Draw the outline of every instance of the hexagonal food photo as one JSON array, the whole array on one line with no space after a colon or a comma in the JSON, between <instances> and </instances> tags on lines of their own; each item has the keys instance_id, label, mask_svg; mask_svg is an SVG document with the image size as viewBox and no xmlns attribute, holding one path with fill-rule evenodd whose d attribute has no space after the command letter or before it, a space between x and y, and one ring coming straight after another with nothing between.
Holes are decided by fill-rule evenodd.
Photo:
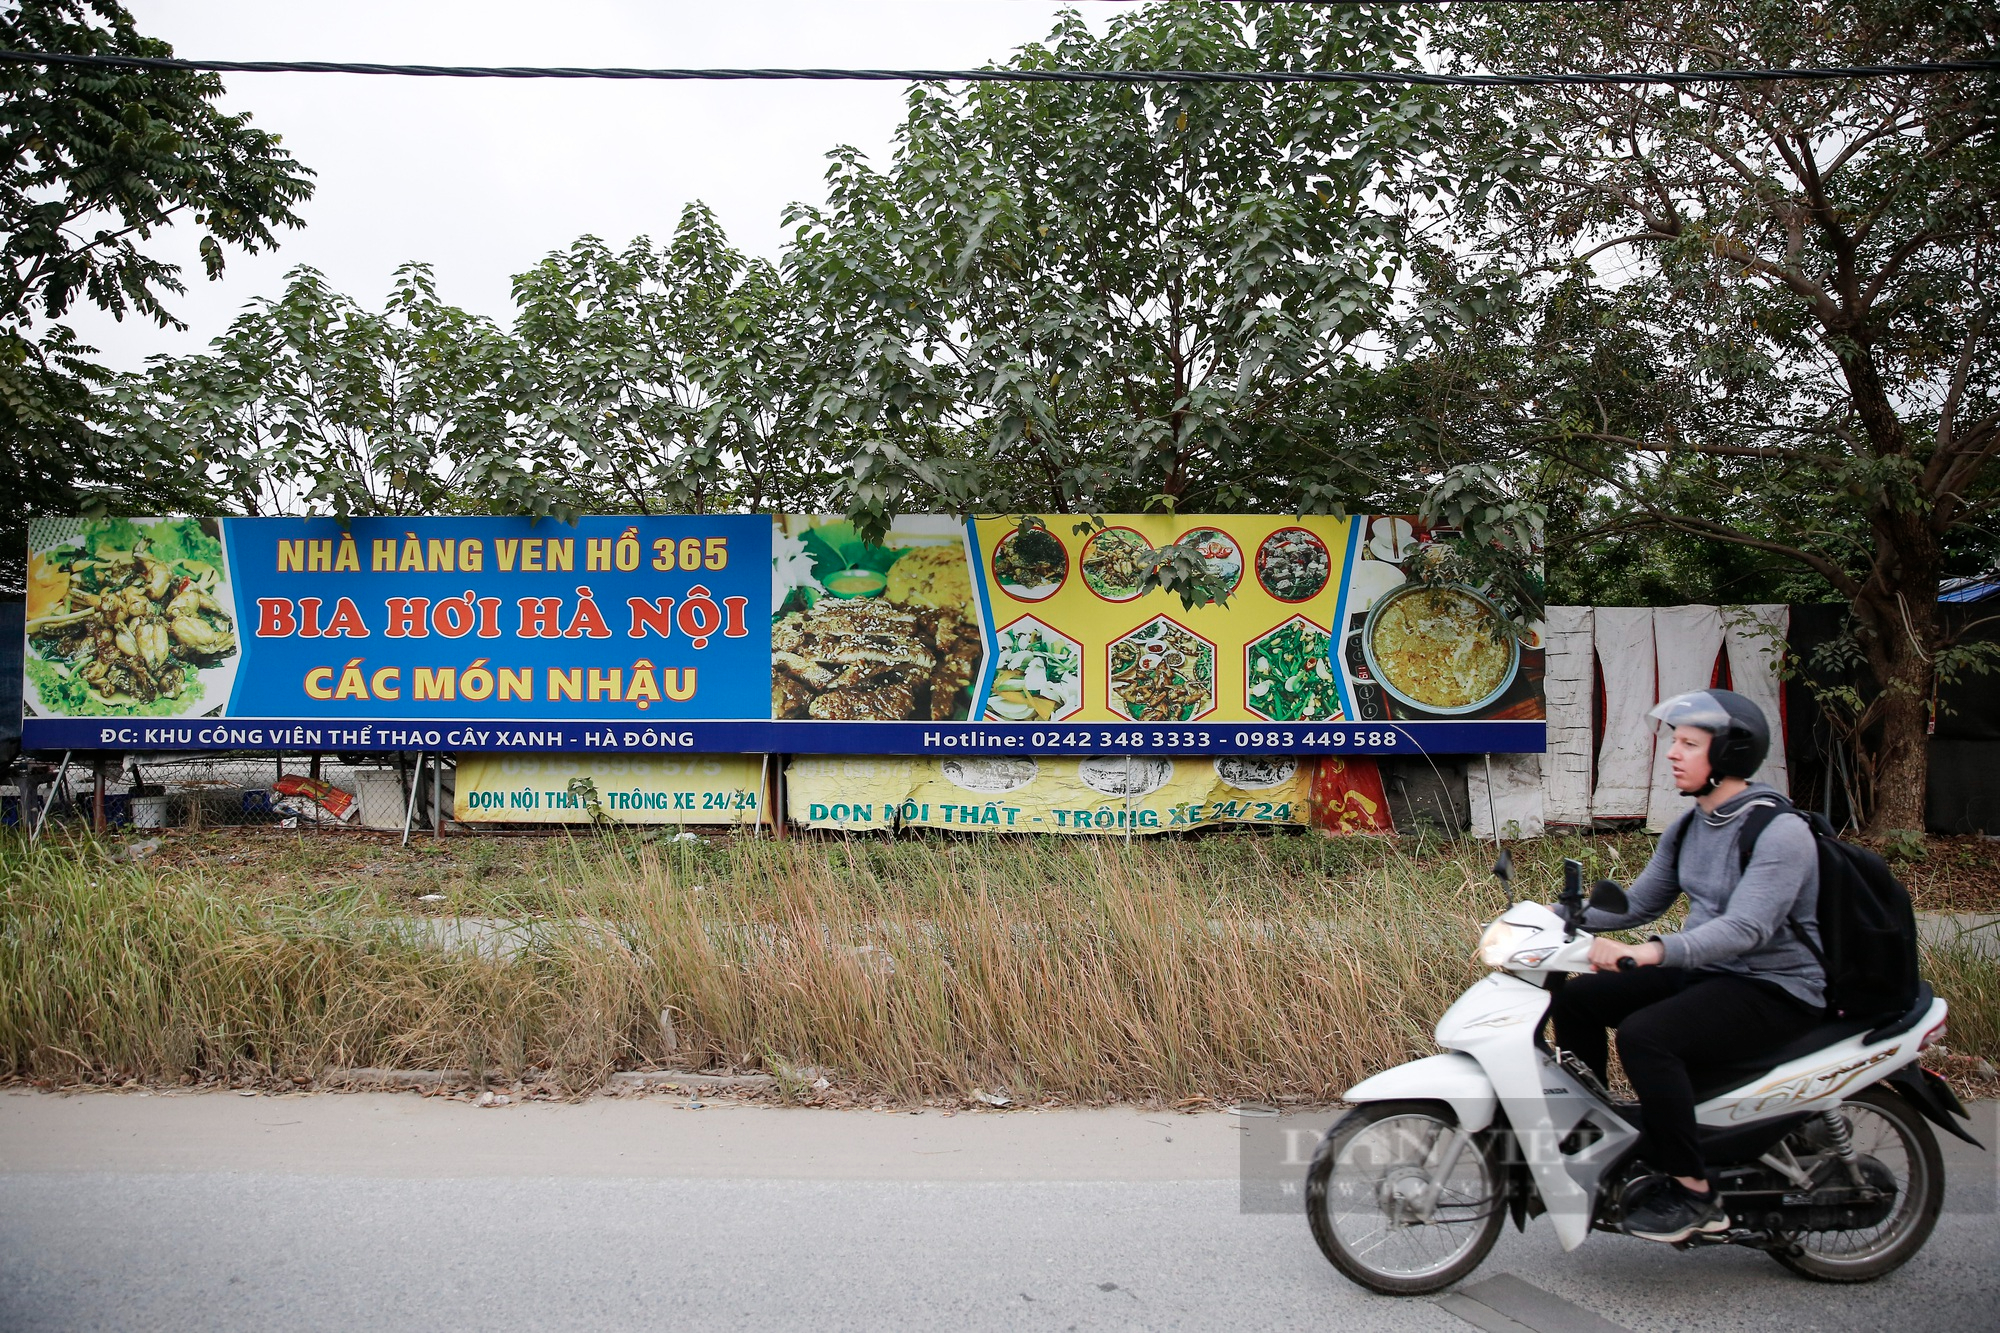
<instances>
[{"instance_id":1,"label":"hexagonal food photo","mask_svg":"<svg viewBox=\"0 0 2000 1333\"><path fill-rule=\"evenodd\" d=\"M1047 721L1067 719L1082 706L1082 645L1030 617L1024 617L999 631L996 638L995 674L984 713L988 720Z\"/></svg>"},{"instance_id":2,"label":"hexagonal food photo","mask_svg":"<svg viewBox=\"0 0 2000 1333\"><path fill-rule=\"evenodd\" d=\"M1339 692L1329 657L1330 634L1302 616L1296 616L1246 645L1246 707L1258 716L1274 721L1325 721L1341 715Z\"/></svg>"},{"instance_id":3,"label":"hexagonal food photo","mask_svg":"<svg viewBox=\"0 0 2000 1333\"><path fill-rule=\"evenodd\" d=\"M1106 702L1113 712L1137 722L1179 722L1201 717L1216 707L1215 680L1216 651L1213 644L1162 615L1110 643L1108 653L1110 673Z\"/></svg>"}]
</instances>

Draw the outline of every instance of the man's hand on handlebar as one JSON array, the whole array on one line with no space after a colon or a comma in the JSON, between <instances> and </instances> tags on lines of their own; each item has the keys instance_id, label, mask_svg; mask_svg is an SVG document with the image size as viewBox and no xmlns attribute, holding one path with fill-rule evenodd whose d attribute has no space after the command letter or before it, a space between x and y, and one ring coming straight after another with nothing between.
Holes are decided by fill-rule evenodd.
<instances>
[{"instance_id":1,"label":"man's hand on handlebar","mask_svg":"<svg viewBox=\"0 0 2000 1333\"><path fill-rule=\"evenodd\" d=\"M1598 937L1592 941L1587 959L1598 972L1629 970L1637 967L1661 965L1664 957L1664 947L1659 941L1650 941L1637 946L1628 946L1606 938Z\"/></svg>"}]
</instances>

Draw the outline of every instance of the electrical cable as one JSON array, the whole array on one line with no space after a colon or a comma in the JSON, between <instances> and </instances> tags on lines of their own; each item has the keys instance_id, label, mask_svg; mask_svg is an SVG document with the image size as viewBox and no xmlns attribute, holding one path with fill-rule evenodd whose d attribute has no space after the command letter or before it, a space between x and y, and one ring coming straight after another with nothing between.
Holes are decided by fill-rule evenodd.
<instances>
[{"instance_id":1,"label":"electrical cable","mask_svg":"<svg viewBox=\"0 0 2000 1333\"><path fill-rule=\"evenodd\" d=\"M1823 81L2000 73L2000 58L1857 66L1631 72L1577 72L1546 74L1450 74L1411 70L1246 71L986 68L973 70L793 68L659 68L407 65L351 62L197 60L0 50L0 64L165 72L340 74L409 77L538 80L727 81L832 81L960 83L1335 85L1525 87L1580 85L1685 85L1779 81Z\"/></svg>"}]
</instances>

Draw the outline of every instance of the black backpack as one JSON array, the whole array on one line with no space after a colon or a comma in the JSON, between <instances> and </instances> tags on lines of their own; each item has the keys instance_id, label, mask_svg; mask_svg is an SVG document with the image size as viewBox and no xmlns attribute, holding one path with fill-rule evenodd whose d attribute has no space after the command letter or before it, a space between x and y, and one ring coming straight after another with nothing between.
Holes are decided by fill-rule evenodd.
<instances>
[{"instance_id":1,"label":"black backpack","mask_svg":"<svg viewBox=\"0 0 2000 1333\"><path fill-rule=\"evenodd\" d=\"M1920 986L1917 927L1910 895L1878 854L1840 839L1823 816L1797 809L1782 798L1769 797L1746 812L1739 838L1739 873L1749 865L1760 833L1780 814L1796 813L1808 823L1817 846L1819 871L1817 917L1822 948L1795 918L1789 924L1825 970L1828 1018L1862 1019L1901 1016L1915 1004ZM1681 841L1695 812L1691 811L1670 830L1670 855L1676 868Z\"/></svg>"}]
</instances>

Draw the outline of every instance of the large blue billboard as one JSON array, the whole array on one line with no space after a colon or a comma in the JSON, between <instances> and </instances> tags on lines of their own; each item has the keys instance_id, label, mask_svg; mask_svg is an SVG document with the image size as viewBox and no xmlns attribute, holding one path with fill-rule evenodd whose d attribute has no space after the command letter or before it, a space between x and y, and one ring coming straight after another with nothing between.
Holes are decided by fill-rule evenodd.
<instances>
[{"instance_id":1,"label":"large blue billboard","mask_svg":"<svg viewBox=\"0 0 2000 1333\"><path fill-rule=\"evenodd\" d=\"M344 531L333 521L233 520L223 526L243 649L228 701L229 716L346 719L452 716L506 721L620 720L664 725L681 719L767 719L770 522L753 516L582 519L575 525L508 519L356 520Z\"/></svg>"},{"instance_id":2,"label":"large blue billboard","mask_svg":"<svg viewBox=\"0 0 2000 1333\"><path fill-rule=\"evenodd\" d=\"M686 515L533 520L489 517L31 520L22 741L28 749L577 750L826 753L1303 753L1540 750L1540 645L1533 634L1508 636L1483 593L1418 583L1414 558L1430 535L1397 518L1372 540L1368 520L1206 519L1199 533L1240 587L1229 603L1187 610L1171 595L1130 586L1132 551L1172 536L1155 518L1132 518L1083 540L1056 521L906 517L876 544L837 518Z\"/></svg>"}]
</instances>

